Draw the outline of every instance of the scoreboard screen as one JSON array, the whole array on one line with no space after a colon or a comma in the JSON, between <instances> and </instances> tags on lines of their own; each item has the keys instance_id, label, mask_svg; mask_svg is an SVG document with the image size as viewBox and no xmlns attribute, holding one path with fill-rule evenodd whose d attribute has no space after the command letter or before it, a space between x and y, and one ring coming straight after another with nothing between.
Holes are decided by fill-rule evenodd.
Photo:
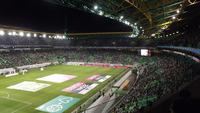
<instances>
[{"instance_id":1,"label":"scoreboard screen","mask_svg":"<svg viewBox=\"0 0 200 113\"><path fill-rule=\"evenodd\" d=\"M147 49L141 49L141 56L150 56L150 51Z\"/></svg>"}]
</instances>

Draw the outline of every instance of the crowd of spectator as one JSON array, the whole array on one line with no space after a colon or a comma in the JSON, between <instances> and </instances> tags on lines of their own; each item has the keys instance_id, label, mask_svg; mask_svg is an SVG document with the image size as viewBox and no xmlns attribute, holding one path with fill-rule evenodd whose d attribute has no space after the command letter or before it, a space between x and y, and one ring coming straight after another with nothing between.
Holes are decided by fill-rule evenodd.
<instances>
[{"instance_id":1,"label":"crowd of spectator","mask_svg":"<svg viewBox=\"0 0 200 113\"><path fill-rule=\"evenodd\" d=\"M197 71L198 71L197 67L195 62L191 60L184 57L179 56L165 55L161 55L163 56L156 57L152 57L146 62L144 61L140 62L141 64L138 69L140 72L138 75L138 79L136 84L129 90L127 94L123 96L119 102L111 109L112 113L126 113L143 112L144 108L148 108L148 106L151 106L154 102L169 95L174 93L179 90L182 85L186 83L191 81L195 76Z\"/></svg>"},{"instance_id":2,"label":"crowd of spectator","mask_svg":"<svg viewBox=\"0 0 200 113\"><path fill-rule=\"evenodd\" d=\"M1 52L0 57L0 69L5 68L15 67L20 66L28 65L40 63L51 62L92 62L103 63L120 64L124 64L126 65L131 64L138 59L138 56L130 52L118 51L109 51L101 50L103 51L91 50L58 50L52 51L54 50L51 50L47 51L29 51Z\"/></svg>"}]
</instances>

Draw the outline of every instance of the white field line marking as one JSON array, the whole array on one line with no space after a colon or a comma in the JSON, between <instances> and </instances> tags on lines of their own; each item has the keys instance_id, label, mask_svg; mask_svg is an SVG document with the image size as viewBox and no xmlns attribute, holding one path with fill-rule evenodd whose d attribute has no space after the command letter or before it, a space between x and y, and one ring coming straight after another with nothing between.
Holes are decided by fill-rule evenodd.
<instances>
[{"instance_id":1,"label":"white field line marking","mask_svg":"<svg viewBox=\"0 0 200 113\"><path fill-rule=\"evenodd\" d=\"M21 110L22 109L23 109L31 105L32 105L32 103L25 101L20 100L11 98L9 94L10 93L4 92L0 92L2 94L6 94L8 96L4 97L0 97L0 98L7 99L13 101L19 102L27 105L20 107L21 108L14 110L16 111L14 111L10 113L15 113Z\"/></svg>"},{"instance_id":2,"label":"white field line marking","mask_svg":"<svg viewBox=\"0 0 200 113\"><path fill-rule=\"evenodd\" d=\"M6 98L10 98L10 96L8 92L0 92L0 94L4 94L7 95Z\"/></svg>"},{"instance_id":3,"label":"white field line marking","mask_svg":"<svg viewBox=\"0 0 200 113\"><path fill-rule=\"evenodd\" d=\"M19 107L21 108L14 110L16 111L14 111L10 113L15 113L31 105L33 103L31 103L26 105L22 107Z\"/></svg>"}]
</instances>

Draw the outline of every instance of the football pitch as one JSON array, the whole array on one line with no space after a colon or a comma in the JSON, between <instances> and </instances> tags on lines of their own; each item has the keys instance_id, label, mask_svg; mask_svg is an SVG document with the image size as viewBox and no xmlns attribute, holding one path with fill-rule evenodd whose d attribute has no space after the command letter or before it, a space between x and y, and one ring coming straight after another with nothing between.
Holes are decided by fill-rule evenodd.
<instances>
[{"instance_id":1,"label":"football pitch","mask_svg":"<svg viewBox=\"0 0 200 113\"><path fill-rule=\"evenodd\" d=\"M119 68L97 67L75 66L59 65L54 66L45 67L43 71L39 69L34 69L30 70L26 73L24 75L20 74L16 76L6 78L1 76L0 79L0 113L44 113L48 112L55 113L68 113L72 112L72 111L91 97L104 87L105 87L108 82L114 78L122 74L126 69Z\"/></svg>"}]
</instances>

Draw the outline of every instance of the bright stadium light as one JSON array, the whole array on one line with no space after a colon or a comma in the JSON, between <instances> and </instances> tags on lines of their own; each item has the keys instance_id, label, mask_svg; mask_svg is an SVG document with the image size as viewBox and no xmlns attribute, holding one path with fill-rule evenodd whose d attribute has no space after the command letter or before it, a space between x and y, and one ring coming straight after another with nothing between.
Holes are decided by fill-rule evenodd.
<instances>
[{"instance_id":1,"label":"bright stadium light","mask_svg":"<svg viewBox=\"0 0 200 113\"><path fill-rule=\"evenodd\" d=\"M0 30L0 36L4 36L5 34L6 33L2 30Z\"/></svg>"},{"instance_id":2,"label":"bright stadium light","mask_svg":"<svg viewBox=\"0 0 200 113\"><path fill-rule=\"evenodd\" d=\"M154 33L150 35L153 37L156 35Z\"/></svg>"},{"instance_id":3,"label":"bright stadium light","mask_svg":"<svg viewBox=\"0 0 200 113\"><path fill-rule=\"evenodd\" d=\"M134 25L137 25L137 23L134 23Z\"/></svg>"},{"instance_id":4,"label":"bright stadium light","mask_svg":"<svg viewBox=\"0 0 200 113\"><path fill-rule=\"evenodd\" d=\"M19 32L19 36L23 37L24 36L24 32L20 31L22 32Z\"/></svg>"},{"instance_id":5,"label":"bright stadium light","mask_svg":"<svg viewBox=\"0 0 200 113\"><path fill-rule=\"evenodd\" d=\"M14 30L12 33L13 36L16 36L17 34Z\"/></svg>"},{"instance_id":6,"label":"bright stadium light","mask_svg":"<svg viewBox=\"0 0 200 113\"><path fill-rule=\"evenodd\" d=\"M135 25L131 24L129 25L132 27Z\"/></svg>"},{"instance_id":7,"label":"bright stadium light","mask_svg":"<svg viewBox=\"0 0 200 113\"><path fill-rule=\"evenodd\" d=\"M12 36L12 32L8 32L8 35L11 36Z\"/></svg>"},{"instance_id":8,"label":"bright stadium light","mask_svg":"<svg viewBox=\"0 0 200 113\"><path fill-rule=\"evenodd\" d=\"M34 37L37 37L37 34L35 32Z\"/></svg>"},{"instance_id":9,"label":"bright stadium light","mask_svg":"<svg viewBox=\"0 0 200 113\"><path fill-rule=\"evenodd\" d=\"M123 22L127 25L130 25L130 22L126 21Z\"/></svg>"},{"instance_id":10,"label":"bright stadium light","mask_svg":"<svg viewBox=\"0 0 200 113\"><path fill-rule=\"evenodd\" d=\"M177 10L176 13L179 14L180 12L180 10Z\"/></svg>"},{"instance_id":11,"label":"bright stadium light","mask_svg":"<svg viewBox=\"0 0 200 113\"><path fill-rule=\"evenodd\" d=\"M174 20L177 18L174 16L171 18Z\"/></svg>"},{"instance_id":12,"label":"bright stadium light","mask_svg":"<svg viewBox=\"0 0 200 113\"><path fill-rule=\"evenodd\" d=\"M103 15L103 11L101 11L100 10L99 15Z\"/></svg>"},{"instance_id":13,"label":"bright stadium light","mask_svg":"<svg viewBox=\"0 0 200 113\"><path fill-rule=\"evenodd\" d=\"M31 37L31 34L29 33L26 34L27 37Z\"/></svg>"},{"instance_id":14,"label":"bright stadium light","mask_svg":"<svg viewBox=\"0 0 200 113\"><path fill-rule=\"evenodd\" d=\"M46 38L46 34L43 34L42 37L45 38Z\"/></svg>"},{"instance_id":15,"label":"bright stadium light","mask_svg":"<svg viewBox=\"0 0 200 113\"><path fill-rule=\"evenodd\" d=\"M60 35L55 36L58 38L56 39L62 39L64 37Z\"/></svg>"},{"instance_id":16,"label":"bright stadium light","mask_svg":"<svg viewBox=\"0 0 200 113\"><path fill-rule=\"evenodd\" d=\"M124 17L125 16L120 16L120 20L122 20Z\"/></svg>"},{"instance_id":17,"label":"bright stadium light","mask_svg":"<svg viewBox=\"0 0 200 113\"><path fill-rule=\"evenodd\" d=\"M94 9L97 10L98 8L97 4L96 6L95 4Z\"/></svg>"},{"instance_id":18,"label":"bright stadium light","mask_svg":"<svg viewBox=\"0 0 200 113\"><path fill-rule=\"evenodd\" d=\"M55 39L58 39L60 37L57 35L56 34Z\"/></svg>"}]
</instances>

